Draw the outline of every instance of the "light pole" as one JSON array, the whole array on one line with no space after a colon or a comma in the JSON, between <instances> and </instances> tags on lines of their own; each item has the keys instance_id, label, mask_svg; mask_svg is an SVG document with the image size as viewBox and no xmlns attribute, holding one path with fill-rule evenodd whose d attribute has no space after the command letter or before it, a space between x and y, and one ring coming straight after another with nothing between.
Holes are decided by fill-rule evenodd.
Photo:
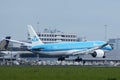
<instances>
[{"instance_id":1,"label":"light pole","mask_svg":"<svg viewBox=\"0 0 120 80\"><path fill-rule=\"evenodd\" d=\"M37 28L39 34L39 24L41 23L37 22Z\"/></svg>"},{"instance_id":2,"label":"light pole","mask_svg":"<svg viewBox=\"0 0 120 80\"><path fill-rule=\"evenodd\" d=\"M107 41L107 25L104 25L105 29L105 41Z\"/></svg>"}]
</instances>

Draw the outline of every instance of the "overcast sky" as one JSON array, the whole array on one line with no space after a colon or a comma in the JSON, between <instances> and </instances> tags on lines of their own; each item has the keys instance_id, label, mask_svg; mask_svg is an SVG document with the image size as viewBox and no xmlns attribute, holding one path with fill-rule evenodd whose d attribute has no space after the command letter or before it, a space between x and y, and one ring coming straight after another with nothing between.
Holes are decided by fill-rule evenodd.
<instances>
[{"instance_id":1,"label":"overcast sky","mask_svg":"<svg viewBox=\"0 0 120 80\"><path fill-rule=\"evenodd\" d=\"M107 33L107 38L115 38L120 37L120 0L0 0L0 38L2 38L8 35L12 36L13 39L22 40L27 40L27 25L29 24L33 25L36 31L43 31L44 28L48 28L61 30L62 32L69 33L75 33L80 37L86 37L88 41L89 40L105 40L105 34ZM105 24L107 27L107 31L106 33L105 30ZM39 24L36 23L40 22L39 23Z\"/></svg>"}]
</instances>

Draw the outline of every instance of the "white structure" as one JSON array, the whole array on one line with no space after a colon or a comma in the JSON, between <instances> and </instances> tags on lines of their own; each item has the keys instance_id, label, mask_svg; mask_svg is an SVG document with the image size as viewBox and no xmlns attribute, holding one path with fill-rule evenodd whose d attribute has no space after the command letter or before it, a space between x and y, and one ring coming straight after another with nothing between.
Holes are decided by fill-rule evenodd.
<instances>
[{"instance_id":1,"label":"white structure","mask_svg":"<svg viewBox=\"0 0 120 80\"><path fill-rule=\"evenodd\" d=\"M45 43L50 43L63 42L71 42L78 41L78 38L76 34L71 34L65 33L58 31L55 29L56 30L51 30L45 29L44 32L39 32L37 33L41 40ZM29 33L28 35L28 40L30 40Z\"/></svg>"},{"instance_id":2,"label":"white structure","mask_svg":"<svg viewBox=\"0 0 120 80\"><path fill-rule=\"evenodd\" d=\"M45 43L49 43L62 42L70 42L77 41L77 35L76 34L72 34L58 33L38 33L38 35L43 42Z\"/></svg>"}]
</instances>

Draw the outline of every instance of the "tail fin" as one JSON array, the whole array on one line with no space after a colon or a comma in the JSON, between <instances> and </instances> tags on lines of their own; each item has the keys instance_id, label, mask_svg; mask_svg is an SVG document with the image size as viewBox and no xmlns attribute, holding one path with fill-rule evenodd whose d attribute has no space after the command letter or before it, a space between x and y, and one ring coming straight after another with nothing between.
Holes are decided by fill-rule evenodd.
<instances>
[{"instance_id":1,"label":"tail fin","mask_svg":"<svg viewBox=\"0 0 120 80\"><path fill-rule=\"evenodd\" d=\"M31 25L28 25L28 32L30 39L32 43L32 46L43 44L43 43L39 38L37 34Z\"/></svg>"},{"instance_id":2,"label":"tail fin","mask_svg":"<svg viewBox=\"0 0 120 80\"><path fill-rule=\"evenodd\" d=\"M8 36L0 42L0 50L6 50L8 48L9 40L6 39L12 39L10 38L12 37Z\"/></svg>"},{"instance_id":3,"label":"tail fin","mask_svg":"<svg viewBox=\"0 0 120 80\"><path fill-rule=\"evenodd\" d=\"M5 49L7 49L8 48L9 40L5 40L6 42ZM11 39L11 36L7 36L6 39Z\"/></svg>"}]
</instances>

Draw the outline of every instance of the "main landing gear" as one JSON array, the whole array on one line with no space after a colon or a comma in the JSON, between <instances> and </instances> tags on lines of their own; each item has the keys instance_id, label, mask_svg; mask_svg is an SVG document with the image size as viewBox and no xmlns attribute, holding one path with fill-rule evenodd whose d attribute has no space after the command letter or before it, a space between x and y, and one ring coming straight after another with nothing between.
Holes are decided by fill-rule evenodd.
<instances>
[{"instance_id":1,"label":"main landing gear","mask_svg":"<svg viewBox=\"0 0 120 80\"><path fill-rule=\"evenodd\" d=\"M59 56L58 61L64 61L65 59L65 57L60 57Z\"/></svg>"},{"instance_id":2,"label":"main landing gear","mask_svg":"<svg viewBox=\"0 0 120 80\"><path fill-rule=\"evenodd\" d=\"M103 57L104 58L106 58L105 54Z\"/></svg>"},{"instance_id":3,"label":"main landing gear","mask_svg":"<svg viewBox=\"0 0 120 80\"><path fill-rule=\"evenodd\" d=\"M83 60L83 59L78 57L74 60L77 62L79 62Z\"/></svg>"},{"instance_id":4,"label":"main landing gear","mask_svg":"<svg viewBox=\"0 0 120 80\"><path fill-rule=\"evenodd\" d=\"M78 57L75 59L71 59L72 60L76 62L84 61L83 60L83 59ZM58 61L65 61L65 58L67 57L62 57L62 56L58 58ZM70 60L70 59L69 59L69 60Z\"/></svg>"}]
</instances>

